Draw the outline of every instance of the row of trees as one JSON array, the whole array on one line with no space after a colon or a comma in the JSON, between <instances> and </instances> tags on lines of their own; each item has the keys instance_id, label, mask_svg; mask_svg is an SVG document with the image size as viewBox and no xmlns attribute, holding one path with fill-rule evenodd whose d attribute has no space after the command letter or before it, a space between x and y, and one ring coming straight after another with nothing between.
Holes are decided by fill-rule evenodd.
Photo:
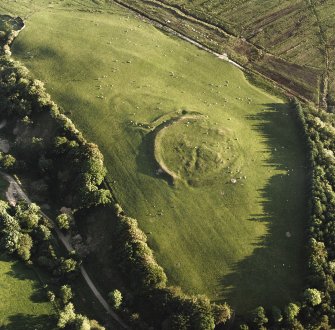
<instances>
[{"instance_id":1,"label":"row of trees","mask_svg":"<svg viewBox=\"0 0 335 330\"><path fill-rule=\"evenodd\" d=\"M17 130L21 134L12 136L15 140L11 158L4 156L0 161L6 169L16 158L20 160L15 168L16 171L29 169L29 171L35 170L46 182L52 197L62 201L66 205L75 208L85 208L101 204L108 204L112 198L109 190L101 189L100 187L106 174L106 169L103 162L103 155L95 144L87 142L68 117L60 113L58 106L50 100L50 96L46 93L42 82L30 78L28 70L16 62L11 60L7 57L0 57L0 99L1 117L7 119L12 126L12 130Z\"/></svg>"},{"instance_id":2,"label":"row of trees","mask_svg":"<svg viewBox=\"0 0 335 330\"><path fill-rule=\"evenodd\" d=\"M55 200L72 208L84 209L95 205L109 203L111 198L109 191L100 188L106 172L103 162L103 157L96 145L87 142L69 119L60 113L59 109L50 99L41 82L31 79L27 70L18 63L11 60L7 57L0 57L0 117L7 120L7 125L4 129L11 143L11 154L0 153L0 168L6 171L20 172L31 177L42 178L44 184L41 185ZM104 329L95 321L75 312L72 298L71 281L77 277L81 259L74 253L70 253L64 257L57 248L52 233L51 224L42 216L39 206L21 201L14 207L3 201L0 201L0 238L1 248L5 249L8 253L19 258L28 264L44 268L50 275L50 285L52 289L47 292L48 299L53 302L58 311L58 320L57 327L63 329L100 330ZM66 230L71 226L71 220L64 213L57 217L58 224Z\"/></svg>"},{"instance_id":3,"label":"row of trees","mask_svg":"<svg viewBox=\"0 0 335 330\"><path fill-rule=\"evenodd\" d=\"M314 326L321 326L326 329L335 327L335 285L334 281L335 271L335 158L333 151L335 150L335 115L320 110L306 109L302 109L301 105L296 103L297 110L300 114L302 124L305 132L309 147L310 153L310 160L313 172L311 186L311 214L308 233L309 238L308 249L308 261L309 273L308 284L320 292L321 299L313 299L312 307L302 310L301 317L305 322Z\"/></svg>"}]
</instances>

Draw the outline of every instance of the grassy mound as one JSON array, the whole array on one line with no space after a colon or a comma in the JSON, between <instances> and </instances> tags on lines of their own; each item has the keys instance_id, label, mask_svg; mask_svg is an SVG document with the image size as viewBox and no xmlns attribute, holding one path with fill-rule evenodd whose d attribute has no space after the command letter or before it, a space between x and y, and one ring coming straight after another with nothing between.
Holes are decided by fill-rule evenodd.
<instances>
[{"instance_id":1,"label":"grassy mound","mask_svg":"<svg viewBox=\"0 0 335 330\"><path fill-rule=\"evenodd\" d=\"M186 117L161 131L160 135L156 137L159 141L157 143L157 153L169 170L174 173L179 178L192 185L210 184L216 180L231 176L231 181L235 182L234 174L237 174L240 180L242 177L242 170L237 167L241 165L242 160L238 160L240 152L239 151L238 139L232 131L216 123L210 123L208 119L202 118L193 118Z\"/></svg>"},{"instance_id":2,"label":"grassy mound","mask_svg":"<svg viewBox=\"0 0 335 330\"><path fill-rule=\"evenodd\" d=\"M160 264L166 269L170 282L180 286L188 292L206 293L214 300L228 299L231 304L243 311L258 305L281 305L293 299L301 290L303 274L303 229L306 213L304 152L289 106L281 100L249 84L240 70L178 39L168 36L147 23L113 5L94 9L92 1L79 1L74 4L63 2L40 8L26 20L26 27L15 42L13 52L38 78L46 82L47 90L62 107L89 139L98 144L104 154L114 192L127 214L138 219ZM185 127L188 122L177 122L164 130L158 152L170 170L179 175L190 184L170 186L164 177L157 173L157 163L153 150L154 136L152 129L181 109L189 109L204 116ZM200 150L194 153L195 146L201 146ZM290 238L286 237L286 232L292 233ZM234 185L230 179L237 179Z\"/></svg>"}]
</instances>

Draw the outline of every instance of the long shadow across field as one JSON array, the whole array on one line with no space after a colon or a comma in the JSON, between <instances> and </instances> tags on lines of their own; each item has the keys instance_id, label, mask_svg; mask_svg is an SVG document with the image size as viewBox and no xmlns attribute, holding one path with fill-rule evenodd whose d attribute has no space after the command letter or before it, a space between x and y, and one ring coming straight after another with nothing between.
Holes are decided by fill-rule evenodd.
<instances>
[{"instance_id":1,"label":"long shadow across field","mask_svg":"<svg viewBox=\"0 0 335 330\"><path fill-rule=\"evenodd\" d=\"M136 161L139 172L154 178L159 178L165 180L169 185L173 186L173 178L165 172L158 172L161 168L155 157L155 152L154 154L155 146L155 140L156 136L160 129L166 126L166 123L162 123L162 124L156 127L155 130L148 133L144 136L140 145L138 154L136 158Z\"/></svg>"},{"instance_id":2,"label":"long shadow across field","mask_svg":"<svg viewBox=\"0 0 335 330\"><path fill-rule=\"evenodd\" d=\"M33 282L33 287L34 291L32 295L30 296L30 300L33 302L44 302L47 300L44 291L36 277L33 270L29 268L20 261L16 261L12 264L11 265L11 269L5 274L19 280L29 280ZM7 254L4 254L0 255L0 260L3 261L13 261L10 256L6 255Z\"/></svg>"},{"instance_id":3,"label":"long shadow across field","mask_svg":"<svg viewBox=\"0 0 335 330\"><path fill-rule=\"evenodd\" d=\"M261 221L266 223L267 233L258 241L254 243L255 249L252 255L235 264L232 272L222 279L220 285L222 295L238 312L246 312L260 305L267 307L274 305L280 307L298 298L304 282L304 263L305 259L303 245L304 231L308 213L308 198L307 194L308 180L306 150L301 131L292 110L286 105L278 104L266 104L266 110L256 115L248 117L254 129L260 132L270 151L271 157L261 170L266 172L269 167L287 171L287 174L273 176L259 193L259 202L262 206L264 211L263 215L251 213L249 219L241 219L241 221Z\"/></svg>"}]
</instances>

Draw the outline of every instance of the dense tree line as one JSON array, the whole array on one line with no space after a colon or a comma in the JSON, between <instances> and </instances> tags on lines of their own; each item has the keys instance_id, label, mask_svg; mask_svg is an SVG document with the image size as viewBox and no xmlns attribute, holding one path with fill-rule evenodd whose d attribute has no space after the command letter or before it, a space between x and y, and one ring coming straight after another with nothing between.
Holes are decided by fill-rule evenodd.
<instances>
[{"instance_id":1,"label":"dense tree line","mask_svg":"<svg viewBox=\"0 0 335 330\"><path fill-rule=\"evenodd\" d=\"M0 57L0 115L2 119L8 119L9 125L17 134L12 134L15 142L11 156L0 156L0 163L6 168L14 165L15 159L19 160L15 167L16 172L29 168L29 172L35 170L45 181L53 198L62 201L65 205L75 208L89 207L100 204L106 204L110 202L111 196L109 191L100 188L106 173L101 152L95 144L87 142L71 121L65 115L61 114L56 104L50 100L50 96L46 93L42 82L30 78L28 70L18 63L5 57Z\"/></svg>"},{"instance_id":2,"label":"dense tree line","mask_svg":"<svg viewBox=\"0 0 335 330\"><path fill-rule=\"evenodd\" d=\"M319 110L307 109L304 111L300 104L296 103L297 111L301 114L302 122L306 136L310 149L310 159L313 171L311 186L311 214L308 233L309 240L308 247L308 259L309 274L308 283L311 288L315 288L314 291L305 292L304 296L310 303L301 310L301 318L306 321L312 326L316 327L331 328L335 327L335 287L334 279L335 271L335 200L335 157L333 151L335 151L335 115Z\"/></svg>"},{"instance_id":3,"label":"dense tree line","mask_svg":"<svg viewBox=\"0 0 335 330\"><path fill-rule=\"evenodd\" d=\"M106 172L103 162L103 157L97 146L86 141L68 118L59 112L59 108L50 99L41 82L31 79L26 69L19 64L6 57L0 57L0 118L7 121L5 131L11 142L11 154L0 153L0 168L8 172L22 173L35 178L42 178L49 197L71 208L83 209L110 202L110 191L100 188ZM71 301L72 295L69 283L77 276L80 260L75 253L70 253L66 256L60 255L52 235L52 226L42 215L38 206L21 201L14 207L3 201L0 201L0 245L8 253L21 259L28 264L32 264L44 268L50 275L51 286L60 292L48 291L48 298L56 306L59 316L57 327L61 329L105 329L95 322L80 314L77 314ZM62 224L70 224L69 219L65 219L64 214L58 217Z\"/></svg>"}]
</instances>

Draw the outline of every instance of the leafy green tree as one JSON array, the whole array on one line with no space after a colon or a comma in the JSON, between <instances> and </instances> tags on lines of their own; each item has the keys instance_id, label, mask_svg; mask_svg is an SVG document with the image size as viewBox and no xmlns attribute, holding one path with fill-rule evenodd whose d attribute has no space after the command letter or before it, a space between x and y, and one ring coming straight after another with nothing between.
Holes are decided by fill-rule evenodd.
<instances>
[{"instance_id":1,"label":"leafy green tree","mask_svg":"<svg viewBox=\"0 0 335 330\"><path fill-rule=\"evenodd\" d=\"M0 165L4 170L9 171L13 170L14 169L16 164L16 160L12 155L8 154L0 158Z\"/></svg>"},{"instance_id":2,"label":"leafy green tree","mask_svg":"<svg viewBox=\"0 0 335 330\"><path fill-rule=\"evenodd\" d=\"M231 317L231 308L225 303L223 304L212 304L212 309L215 321L216 326L217 325L226 323Z\"/></svg>"},{"instance_id":3,"label":"leafy green tree","mask_svg":"<svg viewBox=\"0 0 335 330\"><path fill-rule=\"evenodd\" d=\"M65 305L62 311L60 311L58 320L57 324L58 328L62 329L66 327L66 326L74 321L76 317L76 315L73 304L71 303L67 303L69 304Z\"/></svg>"},{"instance_id":4,"label":"leafy green tree","mask_svg":"<svg viewBox=\"0 0 335 330\"><path fill-rule=\"evenodd\" d=\"M39 158L38 165L38 166L42 173L47 173L52 170L53 165L53 161L51 159L47 159L44 154Z\"/></svg>"},{"instance_id":5,"label":"leafy green tree","mask_svg":"<svg viewBox=\"0 0 335 330\"><path fill-rule=\"evenodd\" d=\"M168 330L188 330L190 327L190 318L188 315L182 314L175 314L173 315L172 315L166 328Z\"/></svg>"},{"instance_id":6,"label":"leafy green tree","mask_svg":"<svg viewBox=\"0 0 335 330\"><path fill-rule=\"evenodd\" d=\"M121 204L115 203L113 206L115 212L117 216L120 216L124 214L124 212L121 206L119 205Z\"/></svg>"},{"instance_id":7,"label":"leafy green tree","mask_svg":"<svg viewBox=\"0 0 335 330\"><path fill-rule=\"evenodd\" d=\"M46 226L42 224L41 224L36 228L36 232L37 238L41 241L48 241L51 237L51 233L50 229Z\"/></svg>"},{"instance_id":8,"label":"leafy green tree","mask_svg":"<svg viewBox=\"0 0 335 330\"><path fill-rule=\"evenodd\" d=\"M106 205L110 203L111 203L112 196L109 190L105 189L99 189L89 193L87 198L85 198L85 203L86 207L91 206Z\"/></svg>"},{"instance_id":9,"label":"leafy green tree","mask_svg":"<svg viewBox=\"0 0 335 330\"><path fill-rule=\"evenodd\" d=\"M285 315L286 317L289 322L293 322L296 317L298 316L300 309L300 308L297 304L291 303L285 308Z\"/></svg>"},{"instance_id":10,"label":"leafy green tree","mask_svg":"<svg viewBox=\"0 0 335 330\"><path fill-rule=\"evenodd\" d=\"M198 330L206 329L211 330L215 328L215 322L214 317L211 310L211 305L209 300L206 296L200 295L199 294L196 298L190 299L191 316L191 320L192 324L191 327Z\"/></svg>"},{"instance_id":11,"label":"leafy green tree","mask_svg":"<svg viewBox=\"0 0 335 330\"><path fill-rule=\"evenodd\" d=\"M123 299L122 294L119 290L115 289L108 294L108 298L109 302L113 308L113 309L118 310L120 309L122 302Z\"/></svg>"},{"instance_id":12,"label":"leafy green tree","mask_svg":"<svg viewBox=\"0 0 335 330\"><path fill-rule=\"evenodd\" d=\"M314 288L309 288L304 291L304 298L307 304L309 304L312 306L316 306L320 304L321 304L322 301L321 292Z\"/></svg>"},{"instance_id":13,"label":"leafy green tree","mask_svg":"<svg viewBox=\"0 0 335 330\"><path fill-rule=\"evenodd\" d=\"M80 314L77 314L74 321L74 329L77 330L91 330L91 327L89 319L87 317Z\"/></svg>"},{"instance_id":14,"label":"leafy green tree","mask_svg":"<svg viewBox=\"0 0 335 330\"><path fill-rule=\"evenodd\" d=\"M73 293L71 287L68 285L62 285L60 291L60 296L64 305L68 303L69 303L73 296Z\"/></svg>"},{"instance_id":15,"label":"leafy green tree","mask_svg":"<svg viewBox=\"0 0 335 330\"><path fill-rule=\"evenodd\" d=\"M37 262L39 266L47 268L49 270L53 270L55 268L56 264L56 262L52 259L46 256L42 255L37 258Z\"/></svg>"},{"instance_id":16,"label":"leafy green tree","mask_svg":"<svg viewBox=\"0 0 335 330\"><path fill-rule=\"evenodd\" d=\"M78 268L78 264L77 261L71 258L64 259L66 258L62 257L61 256L58 267L55 271L55 275L70 275L76 272Z\"/></svg>"},{"instance_id":17,"label":"leafy green tree","mask_svg":"<svg viewBox=\"0 0 335 330\"><path fill-rule=\"evenodd\" d=\"M54 292L50 291L48 291L47 294L48 299L50 302L54 302L56 297L55 296Z\"/></svg>"},{"instance_id":18,"label":"leafy green tree","mask_svg":"<svg viewBox=\"0 0 335 330\"><path fill-rule=\"evenodd\" d=\"M71 220L71 216L65 213L63 213L56 217L56 222L59 228L65 230L69 230L70 228Z\"/></svg>"},{"instance_id":19,"label":"leafy green tree","mask_svg":"<svg viewBox=\"0 0 335 330\"><path fill-rule=\"evenodd\" d=\"M96 320L90 320L90 322L91 330L106 330L105 327L101 326Z\"/></svg>"},{"instance_id":20,"label":"leafy green tree","mask_svg":"<svg viewBox=\"0 0 335 330\"><path fill-rule=\"evenodd\" d=\"M30 259L31 253L31 249L33 245L33 241L29 234L25 233L23 234L21 233L19 237L18 242L17 252L19 256L22 260L27 261Z\"/></svg>"},{"instance_id":21,"label":"leafy green tree","mask_svg":"<svg viewBox=\"0 0 335 330\"><path fill-rule=\"evenodd\" d=\"M259 306L253 311L251 315L252 319L252 323L256 325L257 327L261 328L266 324L268 323L268 319L266 316L264 308L261 306Z\"/></svg>"},{"instance_id":22,"label":"leafy green tree","mask_svg":"<svg viewBox=\"0 0 335 330\"><path fill-rule=\"evenodd\" d=\"M38 226L39 221L41 217L40 214L40 208L35 203L27 204L26 202L22 202L18 204L16 208L16 212L15 216L23 227L28 229L32 229Z\"/></svg>"}]
</instances>

